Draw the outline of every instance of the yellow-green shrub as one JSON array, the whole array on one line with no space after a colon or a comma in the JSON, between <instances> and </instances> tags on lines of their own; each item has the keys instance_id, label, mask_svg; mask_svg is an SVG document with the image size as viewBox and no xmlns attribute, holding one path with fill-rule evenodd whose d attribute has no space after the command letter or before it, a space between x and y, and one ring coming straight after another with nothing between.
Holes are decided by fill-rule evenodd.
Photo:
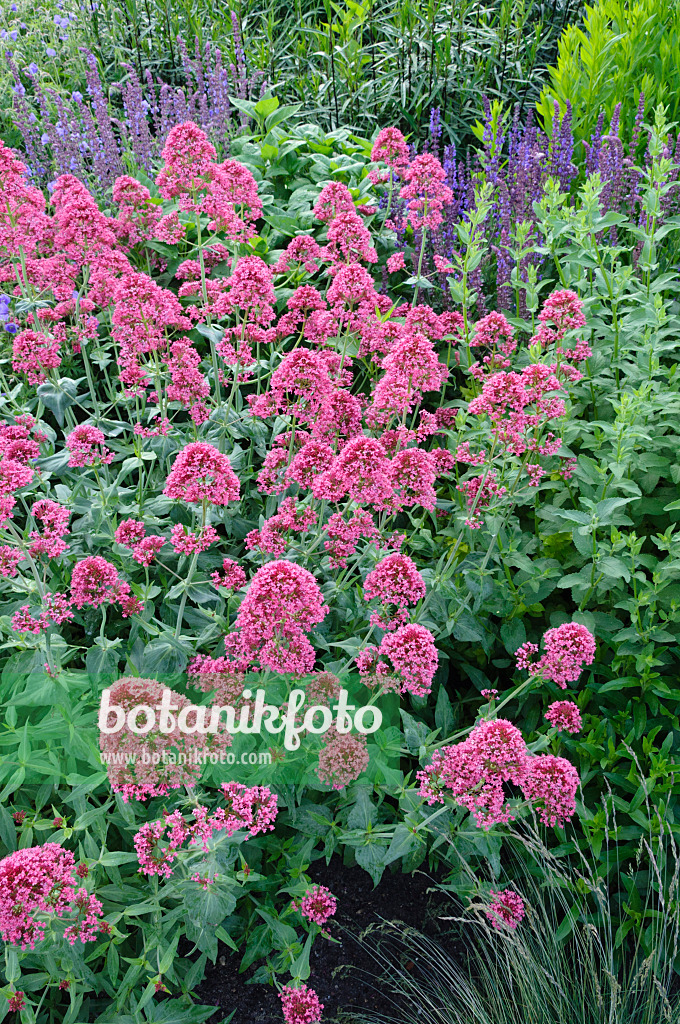
<instances>
[{"instance_id":1,"label":"yellow-green shrub","mask_svg":"<svg viewBox=\"0 0 680 1024\"><path fill-rule=\"evenodd\" d=\"M601 108L610 117L617 103L622 102L621 115L624 124L629 130L634 120L640 93L644 93L646 110L651 110L659 103L665 103L670 121L680 120L680 0L600 0L593 6L587 6L583 27L572 25L565 30L559 43L557 64L550 72L550 84L544 88L537 106L540 114L550 129L556 99L563 110L568 100L573 105L575 137L588 139L595 126Z\"/></svg>"}]
</instances>

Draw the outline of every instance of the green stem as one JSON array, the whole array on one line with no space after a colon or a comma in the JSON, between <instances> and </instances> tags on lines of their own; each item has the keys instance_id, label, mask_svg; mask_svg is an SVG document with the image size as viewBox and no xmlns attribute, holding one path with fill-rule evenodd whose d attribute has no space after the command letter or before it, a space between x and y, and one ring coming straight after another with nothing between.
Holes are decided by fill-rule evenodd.
<instances>
[{"instance_id":1,"label":"green stem","mask_svg":"<svg viewBox=\"0 0 680 1024\"><path fill-rule=\"evenodd\" d=\"M183 622L183 617L188 595L188 590L195 572L199 554L199 551L194 551L187 575L185 589L182 595L175 630L175 638L179 639Z\"/></svg>"}]
</instances>

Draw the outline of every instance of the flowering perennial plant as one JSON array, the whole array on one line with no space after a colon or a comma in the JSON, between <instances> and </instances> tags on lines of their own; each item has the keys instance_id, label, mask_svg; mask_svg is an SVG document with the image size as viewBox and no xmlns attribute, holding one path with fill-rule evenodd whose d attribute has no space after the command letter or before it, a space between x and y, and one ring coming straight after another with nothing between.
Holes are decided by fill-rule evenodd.
<instances>
[{"instance_id":1,"label":"flowering perennial plant","mask_svg":"<svg viewBox=\"0 0 680 1024\"><path fill-rule=\"evenodd\" d=\"M100 833L73 826L98 880L105 867L131 887L149 887L157 911L160 973L148 983L168 996L184 975L167 970L168 922L179 921L191 945L214 960L233 914L245 918L234 935L256 936L271 975L292 974L291 984L280 987L282 1011L287 1024L315 1024L324 1009L307 979L305 947L288 957L267 954L298 948L292 921L316 938L337 910L332 893L304 875L321 834L330 850L355 843L356 859L378 880L396 848L416 864L428 851L430 806L448 799L469 811L477 828L510 827L521 797L546 826L562 826L574 813L580 773L565 757L529 753L528 740L508 718L493 717L510 696L480 666L512 676L512 661L491 657L496 618L505 618L502 636L519 669L530 670L515 692L535 700L539 680L564 688L595 660L595 636L575 621L546 630L542 655L519 619L541 605L512 573L530 561L515 533L519 507L536 514L546 493L574 477L573 454L566 441L572 405L582 400L591 347L585 342L586 314L576 290L546 287L530 318L502 304L489 312L474 268L462 286L457 278L463 256L440 240L460 190L434 149L415 155L396 127L382 129L371 147L373 167L358 181L342 167L331 181L316 160L308 191L314 190L293 234L289 219L273 212L280 186L235 139L234 156L220 161L214 133L206 130L212 108L194 108L196 121L163 115L159 166L154 165L154 141L142 144L148 177L139 182L118 159L105 211L74 174L61 174L47 197L31 184L25 166L0 145L0 317L12 318L12 367L20 380L0 422L0 584L10 601L5 637L18 648L12 662L38 678L80 723L90 692L115 679L100 722L101 826L117 830L116 845L105 851ZM93 938L102 906L75 883L75 858L56 843L24 849L0 863L24 887L0 918L9 940L30 945L44 936L43 915L69 918L67 938ZM403 731L385 722L377 737L341 722L300 748L257 750L248 728L254 690L285 697L304 690L292 719L296 729L341 710L349 678L375 713L384 706L402 711ZM488 701L484 714L462 742L452 697L460 664ZM516 928L525 913L521 897L510 890L489 893L493 928ZM229 707L243 728L204 733L198 720L208 700ZM583 726L579 709L569 701L553 702L544 717L554 729L573 734ZM50 810L48 824L70 839L81 791L73 804ZM111 925L101 926L112 992L120 982ZM148 721L143 709L161 707L170 693L170 728ZM16 808L10 821L19 830L33 829L34 810ZM69 760L64 779L79 779L86 743ZM502 561L503 592L495 606L484 605ZM383 799L403 786L408 825L392 800ZM135 938L115 933L136 966ZM402 762L420 759L415 788ZM198 713L183 691L186 684L203 702ZM572 741L549 732L553 752ZM276 906L276 893L296 896L292 906ZM393 251L394 240L413 242L413 252ZM233 773L253 765L253 777L242 783ZM131 108L136 92L132 76L125 102Z\"/></svg>"}]
</instances>

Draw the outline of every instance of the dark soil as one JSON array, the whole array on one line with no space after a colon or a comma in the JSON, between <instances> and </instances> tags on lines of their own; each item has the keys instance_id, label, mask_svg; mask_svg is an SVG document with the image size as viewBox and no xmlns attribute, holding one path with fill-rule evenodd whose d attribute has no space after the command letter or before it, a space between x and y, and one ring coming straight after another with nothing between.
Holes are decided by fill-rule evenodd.
<instances>
[{"instance_id":1,"label":"dark soil","mask_svg":"<svg viewBox=\"0 0 680 1024\"><path fill-rule=\"evenodd\" d=\"M376 888L366 871L356 867L345 867L336 855L327 866L324 861L316 861L308 871L315 882L327 886L338 899L338 910L329 931L339 942L330 942L321 937L315 941L310 958L311 975L307 983L314 988L324 1006L324 1022L332 1022L340 1011L373 1011L389 1013L395 1009L389 998L379 990L375 978L375 964L355 939L365 928L382 920L400 921L430 935L438 934L440 927L437 914L451 914L451 904L440 891L426 892L435 886L435 879L419 872L411 876L387 871ZM206 976L196 994L201 1003L217 1005L225 1015L236 1009L231 1024L282 1024L281 1003L274 988L263 984L247 984L258 964L242 974L238 973L241 955L222 948L215 967L209 964Z\"/></svg>"}]
</instances>

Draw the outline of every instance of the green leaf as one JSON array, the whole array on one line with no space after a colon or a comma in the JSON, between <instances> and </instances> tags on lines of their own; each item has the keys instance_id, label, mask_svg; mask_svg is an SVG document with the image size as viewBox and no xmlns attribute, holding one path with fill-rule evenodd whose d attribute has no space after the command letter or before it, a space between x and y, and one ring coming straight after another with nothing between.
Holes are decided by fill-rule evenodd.
<instances>
[{"instance_id":1,"label":"green leaf","mask_svg":"<svg viewBox=\"0 0 680 1024\"><path fill-rule=\"evenodd\" d=\"M274 96L270 97L264 97L255 104L254 111L260 117L264 119L273 113L279 106L279 101L277 97Z\"/></svg>"},{"instance_id":2,"label":"green leaf","mask_svg":"<svg viewBox=\"0 0 680 1024\"><path fill-rule=\"evenodd\" d=\"M115 985L117 981L119 972L119 955L115 945L111 943L107 952L106 965L106 971L113 985Z\"/></svg>"},{"instance_id":3,"label":"green leaf","mask_svg":"<svg viewBox=\"0 0 680 1024\"><path fill-rule=\"evenodd\" d=\"M398 859L406 856L412 853L424 844L424 840L421 840L405 823L401 823L396 826L395 832L389 847L384 857L384 864L387 865Z\"/></svg>"},{"instance_id":4,"label":"green leaf","mask_svg":"<svg viewBox=\"0 0 680 1024\"><path fill-rule=\"evenodd\" d=\"M450 630L455 639L461 642L474 642L481 641L484 637L484 630L482 626L470 611L464 609L452 623Z\"/></svg>"},{"instance_id":5,"label":"green leaf","mask_svg":"<svg viewBox=\"0 0 680 1024\"><path fill-rule=\"evenodd\" d=\"M116 866L137 861L137 856L135 852L102 851L98 861L103 867Z\"/></svg>"},{"instance_id":6,"label":"green leaf","mask_svg":"<svg viewBox=\"0 0 680 1024\"><path fill-rule=\"evenodd\" d=\"M26 771L24 767L19 767L12 775L8 782L0 793L0 803L10 795L20 788L25 779Z\"/></svg>"},{"instance_id":7,"label":"green leaf","mask_svg":"<svg viewBox=\"0 0 680 1024\"><path fill-rule=\"evenodd\" d=\"M367 830L371 824L375 822L377 815L377 809L372 803L369 795L365 788L361 788L358 792L356 801L349 813L348 818L348 827L351 829L358 829Z\"/></svg>"},{"instance_id":8,"label":"green leaf","mask_svg":"<svg viewBox=\"0 0 680 1024\"><path fill-rule=\"evenodd\" d=\"M289 947L297 941L297 934L294 928L282 922L263 909L258 907L258 912L266 922L274 936L277 948L282 949Z\"/></svg>"},{"instance_id":9,"label":"green leaf","mask_svg":"<svg viewBox=\"0 0 680 1024\"><path fill-rule=\"evenodd\" d=\"M291 964L289 968L289 972L292 978L305 981L310 977L310 967L309 960L312 942L312 935L308 934L304 947L300 954Z\"/></svg>"},{"instance_id":10,"label":"green leaf","mask_svg":"<svg viewBox=\"0 0 680 1024\"><path fill-rule=\"evenodd\" d=\"M447 737L453 732L455 724L455 717L452 704L443 682L439 688L435 710L435 723L442 737Z\"/></svg>"},{"instance_id":11,"label":"green leaf","mask_svg":"<svg viewBox=\"0 0 680 1024\"><path fill-rule=\"evenodd\" d=\"M159 974L165 974L169 970L176 956L177 948L181 934L179 930L176 933L174 938L161 957L159 964Z\"/></svg>"},{"instance_id":12,"label":"green leaf","mask_svg":"<svg viewBox=\"0 0 680 1024\"><path fill-rule=\"evenodd\" d=\"M502 624L500 630L501 638L508 654L514 655L517 650L526 640L526 629L524 623L521 619L515 618L507 621Z\"/></svg>"},{"instance_id":13,"label":"green leaf","mask_svg":"<svg viewBox=\"0 0 680 1024\"><path fill-rule=\"evenodd\" d=\"M387 852L387 848L372 842L354 849L357 863L369 873L374 881L374 885L378 885L384 871Z\"/></svg>"},{"instance_id":14,"label":"green leaf","mask_svg":"<svg viewBox=\"0 0 680 1024\"><path fill-rule=\"evenodd\" d=\"M188 892L185 897L185 904L187 911L197 923L217 925L232 913L236 906L236 896L234 892L222 888L216 889L217 882L205 889L199 886Z\"/></svg>"},{"instance_id":15,"label":"green leaf","mask_svg":"<svg viewBox=\"0 0 680 1024\"><path fill-rule=\"evenodd\" d=\"M240 972L244 971L253 964L256 960L269 954L273 948L271 937L272 933L270 927L266 924L256 925L249 934L246 950L241 962Z\"/></svg>"},{"instance_id":16,"label":"green leaf","mask_svg":"<svg viewBox=\"0 0 680 1024\"><path fill-rule=\"evenodd\" d=\"M114 649L103 649L98 646L93 646L88 650L85 660L86 667L89 678L94 682L105 682L110 680L117 672L119 661L119 657L117 653Z\"/></svg>"},{"instance_id":17,"label":"green leaf","mask_svg":"<svg viewBox=\"0 0 680 1024\"><path fill-rule=\"evenodd\" d=\"M425 723L416 721L410 714L403 709L399 709L404 728L404 734L407 747L414 755L419 752L420 747L424 745L428 734L428 730Z\"/></svg>"},{"instance_id":18,"label":"green leaf","mask_svg":"<svg viewBox=\"0 0 680 1024\"><path fill-rule=\"evenodd\" d=\"M141 676L155 678L173 675L184 670L188 662L188 656L182 644L174 638L173 634L165 633L150 642L144 649L138 669Z\"/></svg>"},{"instance_id":19,"label":"green leaf","mask_svg":"<svg viewBox=\"0 0 680 1024\"><path fill-rule=\"evenodd\" d=\"M197 324L195 328L194 328L199 334L215 344L219 343L224 338L224 330L217 325Z\"/></svg>"},{"instance_id":20,"label":"green leaf","mask_svg":"<svg viewBox=\"0 0 680 1024\"><path fill-rule=\"evenodd\" d=\"M76 382L69 378L62 378L56 384L50 381L40 384L37 389L37 393L44 406L53 413L60 426L64 425L64 412L74 404L77 394Z\"/></svg>"},{"instance_id":21,"label":"green leaf","mask_svg":"<svg viewBox=\"0 0 680 1024\"><path fill-rule=\"evenodd\" d=\"M256 119L256 111L255 113L256 104L252 102L237 97L229 96L229 101L236 109L254 119Z\"/></svg>"},{"instance_id":22,"label":"green leaf","mask_svg":"<svg viewBox=\"0 0 680 1024\"><path fill-rule=\"evenodd\" d=\"M16 835L16 826L10 813L5 806L0 805L0 838L7 849L10 853L15 852L17 846Z\"/></svg>"}]
</instances>

